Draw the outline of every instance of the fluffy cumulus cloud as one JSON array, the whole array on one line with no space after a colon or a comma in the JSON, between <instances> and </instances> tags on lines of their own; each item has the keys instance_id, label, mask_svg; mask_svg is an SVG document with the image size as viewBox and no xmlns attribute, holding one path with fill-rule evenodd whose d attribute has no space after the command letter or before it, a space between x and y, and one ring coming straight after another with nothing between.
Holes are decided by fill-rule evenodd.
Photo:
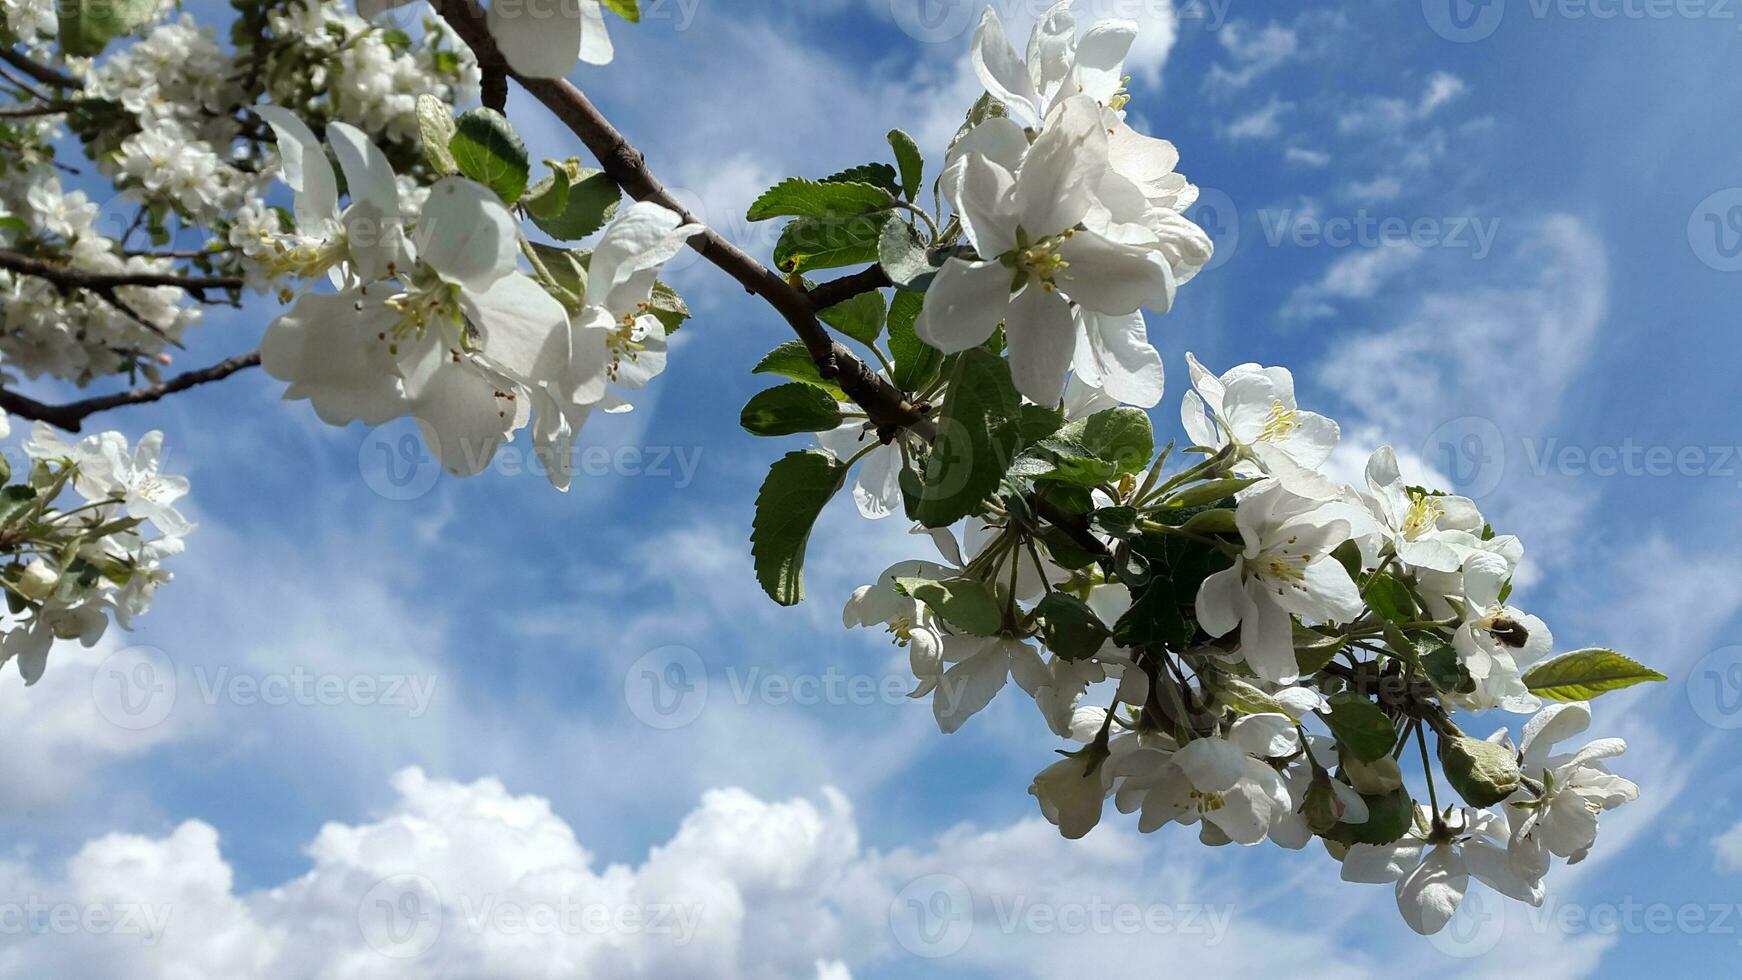
<instances>
[{"instance_id":1,"label":"fluffy cumulus cloud","mask_svg":"<svg viewBox=\"0 0 1742 980\"><path fill-rule=\"evenodd\" d=\"M1731 872L1742 872L1742 822L1714 839L1713 844L1720 866Z\"/></svg>"},{"instance_id":2,"label":"fluffy cumulus cloud","mask_svg":"<svg viewBox=\"0 0 1742 980\"><path fill-rule=\"evenodd\" d=\"M543 798L513 794L493 778L467 783L434 779L415 767L393 776L394 804L370 822L326 824L307 847L308 871L275 887L239 890L213 827L189 820L160 838L113 834L89 842L51 876L22 865L0 865L0 890L18 900L0 907L0 971L9 976L73 976L302 978L499 977L724 978L801 977L840 980L911 959L1017 977L1051 977L1127 966L1137 956L1183 956L1218 970L1271 972L1291 963L1294 976L1353 976L1363 969L1360 956L1332 956L1328 937L1276 929L1248 905L1217 903L1204 863L1188 842L1152 873L1132 874L1137 841L1111 830L1071 844L1038 819L991 831L959 828L922 847L881 852L863 847L852 809L841 793L825 788L817 798L768 803L738 789L710 790L670 837L635 865L602 863Z\"/></svg>"}]
</instances>

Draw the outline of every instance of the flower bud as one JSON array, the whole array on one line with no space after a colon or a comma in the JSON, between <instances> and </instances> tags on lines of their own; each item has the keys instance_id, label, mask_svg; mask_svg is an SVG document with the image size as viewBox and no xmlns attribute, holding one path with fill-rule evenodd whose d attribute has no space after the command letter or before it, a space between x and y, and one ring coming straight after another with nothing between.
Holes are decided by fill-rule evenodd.
<instances>
[{"instance_id":1,"label":"flower bud","mask_svg":"<svg viewBox=\"0 0 1742 980\"><path fill-rule=\"evenodd\" d=\"M27 564L20 575L17 590L23 596L34 601L42 601L52 594L60 578L59 573L38 557Z\"/></svg>"},{"instance_id":2,"label":"flower bud","mask_svg":"<svg viewBox=\"0 0 1742 980\"><path fill-rule=\"evenodd\" d=\"M1365 762L1346 752L1342 759L1341 770L1348 778L1352 786L1363 795L1386 795L1404 784L1399 764L1389 755L1372 762Z\"/></svg>"},{"instance_id":3,"label":"flower bud","mask_svg":"<svg viewBox=\"0 0 1742 980\"><path fill-rule=\"evenodd\" d=\"M1471 806L1484 807L1499 803L1517 791L1521 775L1513 752L1504 745L1461 736L1453 738L1442 738L1439 743L1439 755L1446 778Z\"/></svg>"}]
</instances>

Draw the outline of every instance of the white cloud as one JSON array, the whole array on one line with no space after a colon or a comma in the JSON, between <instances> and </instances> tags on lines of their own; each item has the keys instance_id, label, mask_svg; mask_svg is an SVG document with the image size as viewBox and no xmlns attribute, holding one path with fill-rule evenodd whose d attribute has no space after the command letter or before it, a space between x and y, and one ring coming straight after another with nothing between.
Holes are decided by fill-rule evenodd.
<instances>
[{"instance_id":1,"label":"white cloud","mask_svg":"<svg viewBox=\"0 0 1742 980\"><path fill-rule=\"evenodd\" d=\"M602 864L544 798L512 794L496 779L450 783L409 768L392 777L397 800L374 820L326 824L308 846L309 870L274 887L240 891L211 826L189 820L161 838L111 834L87 843L52 877L20 865L0 865L5 893L82 915L48 943L26 931L0 933L0 966L8 975L289 978L534 977L685 978L850 977L852 969L939 951L952 956L946 963L1018 978L1113 971L1158 956L1182 957L1216 972L1335 977L1360 975L1369 964L1319 931L1290 932L1225 878L1209 875L1214 856L1184 833L1156 845L1110 829L1070 843L1037 818L989 831L962 826L918 847L865 851L847 798L826 788L819 799L767 803L739 789L710 790L670 837L634 865ZM1163 870L1135 874L1133 861L1148 852ZM946 930L919 932L915 915Z\"/></svg>"},{"instance_id":2,"label":"white cloud","mask_svg":"<svg viewBox=\"0 0 1742 980\"><path fill-rule=\"evenodd\" d=\"M1331 162L1332 156L1325 152L1297 146L1291 146L1285 152L1285 161L1312 168L1323 168Z\"/></svg>"},{"instance_id":3,"label":"white cloud","mask_svg":"<svg viewBox=\"0 0 1742 980\"><path fill-rule=\"evenodd\" d=\"M1435 72L1427 81L1422 95L1414 101L1393 97L1369 97L1341 114L1338 121L1338 128L1343 132L1372 131L1383 132L1397 132L1409 125L1426 119L1440 109L1468 92L1468 85L1457 77L1445 72Z\"/></svg>"},{"instance_id":4,"label":"white cloud","mask_svg":"<svg viewBox=\"0 0 1742 980\"><path fill-rule=\"evenodd\" d=\"M1742 822L1715 838L1712 843L1721 867L1731 872L1742 872Z\"/></svg>"},{"instance_id":5,"label":"white cloud","mask_svg":"<svg viewBox=\"0 0 1742 980\"><path fill-rule=\"evenodd\" d=\"M1381 203L1394 200L1402 194L1404 188L1401 179L1391 175L1380 175L1368 181L1353 181L1344 186L1344 196L1365 203Z\"/></svg>"},{"instance_id":6,"label":"white cloud","mask_svg":"<svg viewBox=\"0 0 1742 980\"><path fill-rule=\"evenodd\" d=\"M1370 300L1388 282L1417 263L1424 253L1420 248L1408 243L1389 242L1378 247L1364 249L1339 258L1330 267L1320 281L1297 288L1283 306L1282 316L1292 319L1316 319L1335 315L1336 309L1331 300Z\"/></svg>"},{"instance_id":7,"label":"white cloud","mask_svg":"<svg viewBox=\"0 0 1742 980\"><path fill-rule=\"evenodd\" d=\"M1281 118L1293 109L1295 104L1274 98L1261 108L1220 126L1220 134L1226 139L1233 142L1249 140L1271 140L1281 133Z\"/></svg>"},{"instance_id":8,"label":"white cloud","mask_svg":"<svg viewBox=\"0 0 1742 980\"><path fill-rule=\"evenodd\" d=\"M1218 40L1229 56L1234 68L1219 64L1212 67L1205 87L1231 89L1244 88L1259 77L1279 67L1299 53L1300 44L1297 32L1290 28L1272 22L1256 29L1244 22L1236 21L1228 24L1218 33Z\"/></svg>"}]
</instances>

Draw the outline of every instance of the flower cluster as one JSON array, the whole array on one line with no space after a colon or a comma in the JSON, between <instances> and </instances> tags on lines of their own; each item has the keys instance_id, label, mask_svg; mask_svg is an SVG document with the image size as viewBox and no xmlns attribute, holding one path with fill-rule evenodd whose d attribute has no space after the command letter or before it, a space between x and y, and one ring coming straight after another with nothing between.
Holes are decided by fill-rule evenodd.
<instances>
[{"instance_id":1,"label":"flower cluster","mask_svg":"<svg viewBox=\"0 0 1742 980\"><path fill-rule=\"evenodd\" d=\"M1324 473L1341 436L1336 422L1300 407L1289 371L1247 363L1216 374L1187 354L1192 383L1180 413L1192 463L1156 446L1146 413L1163 394L1159 355L1147 341L1141 307L1162 311L1209 256L1209 242L1180 213L1196 192L1176 174L1173 148L1125 128L1120 65L1133 25L1106 21L1079 34L1064 2L1039 23L1022 61L989 11L975 38L974 64L988 91L954 145L939 184L953 216L924 248L930 273L897 285L924 296L911 328L943 364L917 386L891 315L890 379L925 411L941 402L934 440L841 410L839 426L817 436L829 474L859 466L853 497L866 518L905 512L938 555L898 563L855 592L843 613L846 626L883 628L907 651L916 699L928 699L941 732L957 732L1015 682L1053 734L1072 743L1030 786L1043 814L1071 839L1093 830L1110 800L1147 834L1173 822L1196 827L1204 843L1302 847L1318 836L1351 881L1393 883L1405 921L1424 934L1444 927L1473 877L1504 895L1540 905L1551 857L1580 861L1595 841L1600 812L1637 798L1637 787L1605 768L1626 743L1605 738L1563 755L1553 747L1589 724L1588 698L1659 675L1609 650L1556 652L1548 626L1511 602L1512 582L1525 553L1517 537L1496 533L1472 500L1409 483L1389 446L1372 454L1361 486L1342 485ZM1522 742L1466 735L1462 715L1495 709L1529 715ZM782 461L763 488L764 501L780 497Z\"/></svg>"},{"instance_id":2,"label":"flower cluster","mask_svg":"<svg viewBox=\"0 0 1742 980\"><path fill-rule=\"evenodd\" d=\"M489 186L455 175L436 182L407 234L395 175L384 154L353 126L333 121L326 132L351 194L341 209L337 181L322 144L298 117L279 106L256 109L272 125L295 198L296 230L260 242L260 258L281 272L306 278L325 275L339 288L333 293L308 292L269 327L261 347L264 368L289 385L286 398L308 400L327 424L377 423L412 415L447 471L461 476L479 473L514 432L530 426L535 449L555 486L566 490L572 476L572 441L593 410L620 411L630 407L611 387L640 388L664 368L665 328L651 307L658 269L700 229L659 205L639 202L615 219L588 258L585 285L563 286L537 258L504 201ZM522 251L534 258L538 280L517 267Z\"/></svg>"},{"instance_id":3,"label":"flower cluster","mask_svg":"<svg viewBox=\"0 0 1742 980\"><path fill-rule=\"evenodd\" d=\"M123 629L148 610L157 588L172 579L163 562L183 550L185 536L195 528L174 506L188 491L188 480L161 472L162 433L150 432L132 449L123 435L109 431L69 444L40 422L22 446L31 463L26 474L4 473L7 483L0 491L0 586L4 587L12 623L0 638L0 664L15 660L26 685L34 684L42 675L54 640L76 640L90 647L105 633L111 616Z\"/></svg>"}]
</instances>

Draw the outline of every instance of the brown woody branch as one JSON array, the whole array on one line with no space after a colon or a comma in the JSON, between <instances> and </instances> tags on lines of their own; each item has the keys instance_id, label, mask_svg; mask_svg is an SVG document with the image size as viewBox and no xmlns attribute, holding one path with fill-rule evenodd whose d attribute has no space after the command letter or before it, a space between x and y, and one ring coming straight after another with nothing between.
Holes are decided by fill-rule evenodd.
<instances>
[{"instance_id":1,"label":"brown woody branch","mask_svg":"<svg viewBox=\"0 0 1742 980\"><path fill-rule=\"evenodd\" d=\"M891 284L880 266L820 286L808 292L779 275L711 229L705 229L689 241L691 247L777 311L800 338L823 378L834 380L880 429L905 429L930 442L937 437L936 424L887 379L876 373L841 343L834 341L815 314L850 297ZM701 223L668 191L648 167L644 157L574 84L565 80L526 78L514 72L498 50L476 5L466 0L435 0L436 8L472 50L484 73L501 72L536 98L581 140L608 175L634 200L654 202L677 213L685 223ZM1105 546L1076 515L1066 514L1043 499L1036 501L1040 516L1058 526L1092 554L1110 555Z\"/></svg>"},{"instance_id":2,"label":"brown woody branch","mask_svg":"<svg viewBox=\"0 0 1742 980\"><path fill-rule=\"evenodd\" d=\"M124 287L174 287L182 289L203 300L206 291L239 289L246 285L241 277L207 276L186 276L177 274L144 272L111 274L99 273L58 265L29 257L13 251L0 249L0 269L47 280L66 290L82 289L97 292Z\"/></svg>"},{"instance_id":3,"label":"brown woody branch","mask_svg":"<svg viewBox=\"0 0 1742 980\"><path fill-rule=\"evenodd\" d=\"M7 46L0 46L0 60L42 84L64 89L83 89L83 83L75 78L49 66L38 63Z\"/></svg>"},{"instance_id":4,"label":"brown woody branch","mask_svg":"<svg viewBox=\"0 0 1742 980\"><path fill-rule=\"evenodd\" d=\"M106 396L100 396L60 405L47 404L7 389L0 388L0 408L12 415L28 419L43 421L69 432L80 432L84 420L92 414L126 406L155 402L169 395L226 378L240 371L260 364L261 354L257 351L229 359L209 367L187 372L161 383Z\"/></svg>"}]
</instances>

